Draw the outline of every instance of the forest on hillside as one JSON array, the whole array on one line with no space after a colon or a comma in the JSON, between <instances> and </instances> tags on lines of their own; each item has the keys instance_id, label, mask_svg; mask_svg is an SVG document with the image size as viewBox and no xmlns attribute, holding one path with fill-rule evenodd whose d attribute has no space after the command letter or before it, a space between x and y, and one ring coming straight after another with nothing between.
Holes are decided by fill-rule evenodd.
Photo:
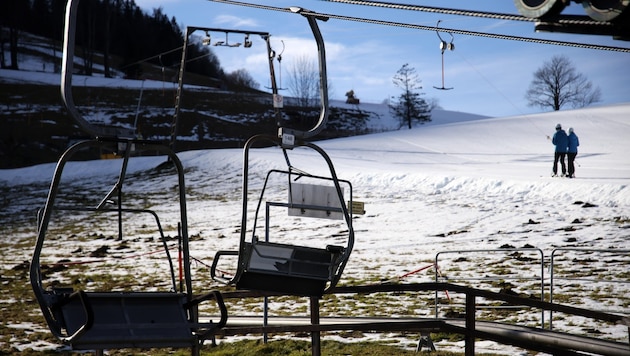
<instances>
[{"instance_id":1,"label":"forest on hillside","mask_svg":"<svg viewBox=\"0 0 630 356\"><path fill-rule=\"evenodd\" d=\"M184 41L184 35L174 16L170 18L159 7L150 14L146 13L131 0L83 0L79 3L76 42L78 54L82 59L81 72L85 75L92 75L96 54L102 54L103 75L110 78L115 70L120 71L128 78L139 78L142 74L142 63L150 63L163 67L177 66L181 57L181 51ZM20 70L18 51L23 37L20 33L25 32L48 38L58 44L62 42L66 0L1 0L0 5L0 64L2 68ZM222 79L226 77L217 58L207 46L197 43L189 46L187 57L200 59L187 63L186 71L214 78ZM114 64L113 57L118 59Z\"/></svg>"}]
</instances>

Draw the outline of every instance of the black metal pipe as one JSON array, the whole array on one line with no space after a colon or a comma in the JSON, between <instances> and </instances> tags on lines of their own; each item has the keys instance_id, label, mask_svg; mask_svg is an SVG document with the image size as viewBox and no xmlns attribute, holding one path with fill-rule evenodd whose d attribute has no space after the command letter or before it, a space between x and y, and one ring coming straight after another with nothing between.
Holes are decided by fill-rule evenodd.
<instances>
[{"instance_id":1,"label":"black metal pipe","mask_svg":"<svg viewBox=\"0 0 630 356\"><path fill-rule=\"evenodd\" d=\"M310 296L310 313L311 325L316 326L320 325L319 297L315 296ZM312 356L321 356L321 348L320 331L314 329L311 333L311 340Z\"/></svg>"},{"instance_id":2,"label":"black metal pipe","mask_svg":"<svg viewBox=\"0 0 630 356\"><path fill-rule=\"evenodd\" d=\"M90 123L82 117L75 105L72 93L72 80L74 63L75 37L79 0L69 0L66 5L64 34L63 51L62 58L61 89L62 99L67 110L71 117L81 129L93 138L101 136L118 137L125 137L129 138L133 137L133 130L121 128L96 126Z\"/></svg>"}]
</instances>

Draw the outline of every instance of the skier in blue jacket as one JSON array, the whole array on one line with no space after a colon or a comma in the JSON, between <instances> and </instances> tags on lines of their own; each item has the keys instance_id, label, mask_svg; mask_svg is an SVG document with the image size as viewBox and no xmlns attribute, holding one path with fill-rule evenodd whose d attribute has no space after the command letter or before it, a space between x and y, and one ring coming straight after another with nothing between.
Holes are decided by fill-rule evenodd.
<instances>
[{"instance_id":1,"label":"skier in blue jacket","mask_svg":"<svg viewBox=\"0 0 630 356\"><path fill-rule=\"evenodd\" d=\"M574 128L569 128L568 143L568 150L567 154L568 158L568 178L574 178L575 168L575 159L578 152L579 140L573 129Z\"/></svg>"},{"instance_id":2,"label":"skier in blue jacket","mask_svg":"<svg viewBox=\"0 0 630 356\"><path fill-rule=\"evenodd\" d=\"M557 166L559 160L561 164L562 173L562 177L566 175L565 157L568 149L568 137L566 133L562 128L561 124L556 124L556 131L553 136L552 142L555 146L554 158L553 169L553 177L557 176Z\"/></svg>"}]
</instances>

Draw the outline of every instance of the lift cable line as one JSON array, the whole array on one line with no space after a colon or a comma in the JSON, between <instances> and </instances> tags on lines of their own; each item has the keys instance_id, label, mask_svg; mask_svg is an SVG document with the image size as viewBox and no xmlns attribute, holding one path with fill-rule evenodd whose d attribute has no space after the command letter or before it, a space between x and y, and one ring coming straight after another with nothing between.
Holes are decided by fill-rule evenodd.
<instances>
[{"instance_id":1,"label":"lift cable line","mask_svg":"<svg viewBox=\"0 0 630 356\"><path fill-rule=\"evenodd\" d=\"M455 34L516 41L580 48L618 52L630 53L630 48L570 42L509 35L497 34L482 32L444 28L440 28L441 31L449 32ZM397 27L421 30L430 31L436 31L439 29L434 26L428 26L372 19L314 12L308 10L304 10L303 14L322 16L334 19ZM231 5L251 7L266 10L284 12L290 12L289 8L282 8L264 5L243 2L231 0L209 0L207 1L222 3Z\"/></svg>"},{"instance_id":2,"label":"lift cable line","mask_svg":"<svg viewBox=\"0 0 630 356\"><path fill-rule=\"evenodd\" d=\"M557 14L552 10L539 2L541 9L534 11L529 5L526 0L516 1L516 5L521 15L516 15L504 13L498 13L470 10L464 10L416 5L367 0L321 0L332 2L404 10L420 11L434 13L503 20L529 22L534 22L536 32L552 32L611 36L617 40L630 41L630 27L621 23L620 18L628 5L622 5L620 0L618 9L611 4L590 4L584 7L589 16L581 15L567 15ZM560 11L564 9L564 2L568 4L568 0L563 2L557 0L556 4L562 4Z\"/></svg>"},{"instance_id":3,"label":"lift cable line","mask_svg":"<svg viewBox=\"0 0 630 356\"><path fill-rule=\"evenodd\" d=\"M179 46L179 47L171 49L172 50L165 51L147 58L141 59L135 62L126 65L121 67L121 69L123 69L136 65L151 61L152 60L157 58L160 59L160 63L161 61L161 56L172 53L177 51L181 51L181 50L183 46Z\"/></svg>"},{"instance_id":4,"label":"lift cable line","mask_svg":"<svg viewBox=\"0 0 630 356\"><path fill-rule=\"evenodd\" d=\"M539 22L540 19L527 17L520 15L501 13L486 12L469 10L464 10L426 6L407 4L391 3L387 2L360 0L320 0L322 1L342 3L354 5L361 5L402 10L406 10L455 15L493 19L529 22ZM578 25L595 25L605 27L610 27L613 25L609 22L597 21L593 20L586 16L574 15L560 15L557 20L559 24Z\"/></svg>"},{"instance_id":5,"label":"lift cable line","mask_svg":"<svg viewBox=\"0 0 630 356\"><path fill-rule=\"evenodd\" d=\"M161 61L161 57L168 54L182 50L183 45L177 47L139 60L121 67L122 70L131 66L145 63L157 58ZM204 54L187 60L187 63L201 59L209 56L214 53ZM244 47L247 48L251 47L251 42L248 42L248 38L247 36L244 42ZM179 62L169 66L162 65L162 67L167 67L172 68L181 66ZM206 32L222 32L225 30L214 29L210 29ZM237 47L233 46L222 44L216 44L213 46L220 46ZM187 46L188 47L195 45L194 43L188 43ZM227 37L227 31L226 34Z\"/></svg>"}]
</instances>

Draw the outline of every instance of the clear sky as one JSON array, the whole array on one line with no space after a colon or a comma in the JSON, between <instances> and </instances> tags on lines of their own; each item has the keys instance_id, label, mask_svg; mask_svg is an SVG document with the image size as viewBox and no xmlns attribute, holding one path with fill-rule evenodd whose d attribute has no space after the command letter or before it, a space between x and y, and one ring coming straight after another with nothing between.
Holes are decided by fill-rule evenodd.
<instances>
[{"instance_id":1,"label":"clear sky","mask_svg":"<svg viewBox=\"0 0 630 356\"><path fill-rule=\"evenodd\" d=\"M402 92L392 84L392 78L403 64L407 63L417 71L421 80L425 99L435 99L443 109L493 116L510 116L551 110L528 106L524 96L536 70L555 55L566 55L578 71L584 75L602 91L602 104L630 102L630 53L625 53L486 38L455 34L453 41L456 50L444 52L444 86L454 88L446 91L434 89L442 86L442 72L440 44L436 32L331 19L318 23L326 44L328 76L331 86L331 99L345 100L344 94L351 88L362 102L380 103L388 97L397 96ZM223 4L205 0L136 0L136 4L149 13L155 8L161 7L164 13L175 18L180 25L271 32L271 45L279 53L283 50L281 68L276 64L277 79L281 87L286 87L288 74L297 59L307 56L315 61L317 52L314 40L306 19L296 14ZM334 3L316 0L258 0L249 2L277 7L299 6L318 12L427 26L435 26L440 19L440 27L445 28L630 48L630 42L613 40L610 36L598 36L534 32L534 23L478 18ZM226 72L245 68L263 88L270 86L264 42L258 38L254 38L253 48L212 47ZM429 6L518 14L512 0L475 1L463 0L439 1L427 0L401 2ZM562 14L584 14L581 4L572 3ZM231 35L229 42L243 42L241 35ZM442 38L450 42L450 34L441 32ZM215 33L212 38L224 37L225 34Z\"/></svg>"}]
</instances>

